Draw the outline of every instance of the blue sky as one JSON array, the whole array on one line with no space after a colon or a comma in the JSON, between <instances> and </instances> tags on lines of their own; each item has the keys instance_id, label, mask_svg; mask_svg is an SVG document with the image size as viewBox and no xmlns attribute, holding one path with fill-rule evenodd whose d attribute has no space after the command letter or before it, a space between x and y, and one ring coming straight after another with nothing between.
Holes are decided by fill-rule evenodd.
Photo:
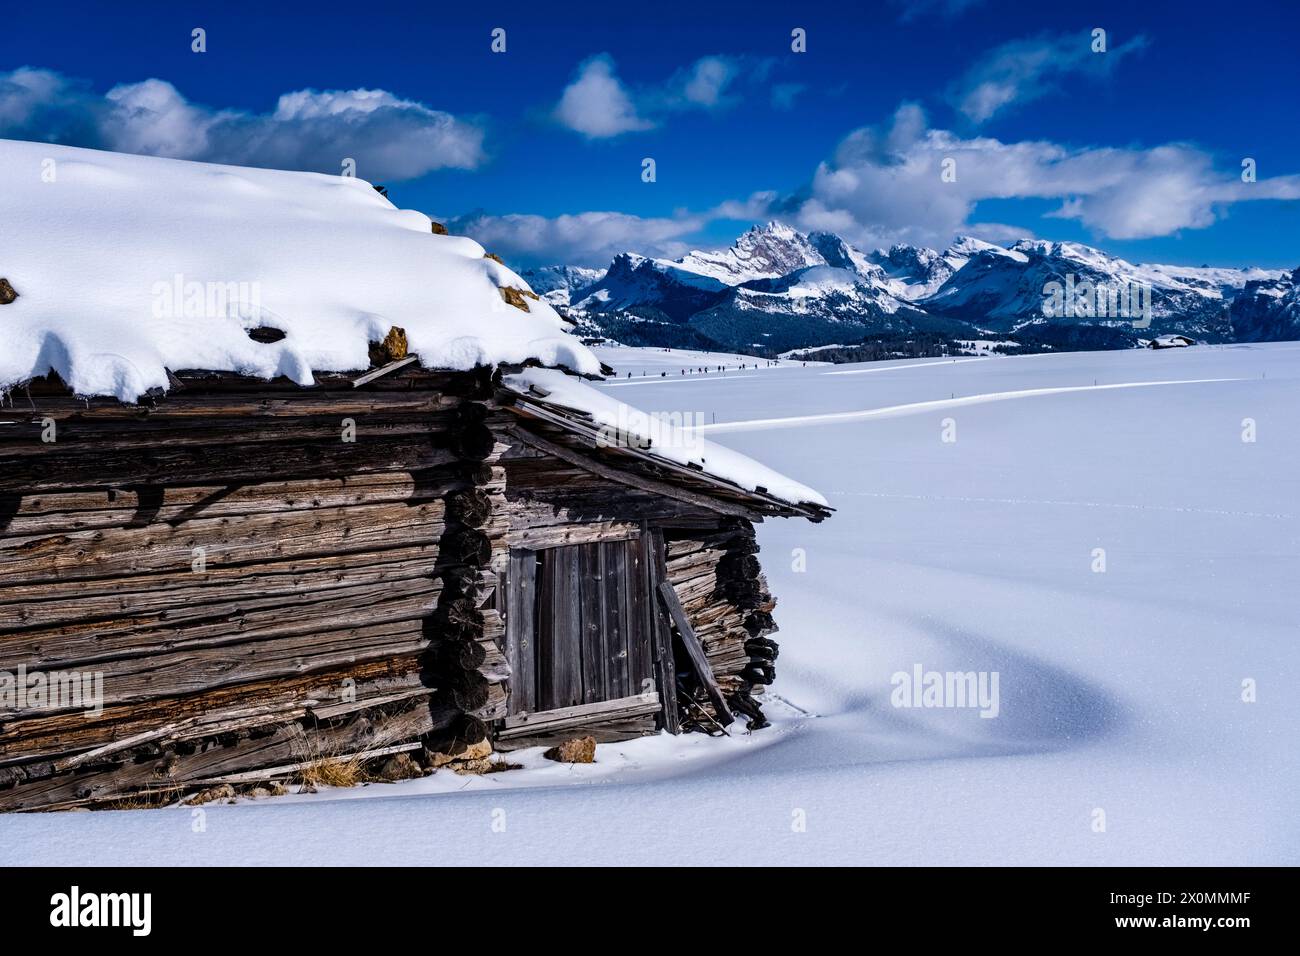
<instances>
[{"instance_id":1,"label":"blue sky","mask_svg":"<svg viewBox=\"0 0 1300 956\"><path fill-rule=\"evenodd\" d=\"M804 229L831 228L865 248L900 240L937 245L964 231L996 240L1025 235L1089 242L1132 260L1280 267L1300 266L1300 68L1294 47L1300 12L1292 3L1257 2L1238 11L1197 2L1053 4L958 0L839 5L656 3L434 5L430 4L10 4L0 58L0 135L198 159L335 172L351 156L361 177L388 184L393 201L450 221L519 265L556 261L602 263L621 248L672 256L696 246L723 245L753 222L778 217ZM206 30L206 53L191 51L195 27ZM493 53L491 31L505 29L506 52ZM806 30L806 52L791 51L794 28ZM1242 182L1241 161L1256 161L1256 182ZM645 158L656 161L656 182L641 181ZM1106 52L1093 51L1093 29L1105 29ZM955 182L940 177L947 159L954 160Z\"/></svg>"}]
</instances>

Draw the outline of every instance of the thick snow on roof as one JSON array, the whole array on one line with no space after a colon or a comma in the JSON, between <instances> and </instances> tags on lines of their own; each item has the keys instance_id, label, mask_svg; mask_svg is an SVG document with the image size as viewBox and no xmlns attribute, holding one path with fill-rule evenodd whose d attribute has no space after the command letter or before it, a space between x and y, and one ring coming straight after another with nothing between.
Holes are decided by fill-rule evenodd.
<instances>
[{"instance_id":1,"label":"thick snow on roof","mask_svg":"<svg viewBox=\"0 0 1300 956\"><path fill-rule=\"evenodd\" d=\"M562 320L548 304L527 299L527 313L504 302L498 287L528 285L471 239L434 235L426 215L397 209L363 180L350 177L221 166L0 139L0 273L20 295L0 310L0 388L55 370L78 395L109 395L131 402L152 388L168 388L166 369L208 369L313 383L313 372L367 369L369 344L399 326L426 367L465 370L481 364L535 360L592 375L600 372L596 356L565 332ZM282 330L286 337L270 344L251 340L246 331L260 325Z\"/></svg>"},{"instance_id":2,"label":"thick snow on roof","mask_svg":"<svg viewBox=\"0 0 1300 956\"><path fill-rule=\"evenodd\" d=\"M705 473L731 482L748 491L754 491L761 487L771 496L794 505L811 504L828 507L828 502L820 493L769 468L749 457L703 438L691 431L689 422L674 421L671 417L643 412L613 398L581 380L556 370L531 368L504 378L504 385L526 396L534 386L543 394L545 402L588 414L597 426L610 429L611 438L621 433L646 441L645 451L681 465L697 464Z\"/></svg>"}]
</instances>

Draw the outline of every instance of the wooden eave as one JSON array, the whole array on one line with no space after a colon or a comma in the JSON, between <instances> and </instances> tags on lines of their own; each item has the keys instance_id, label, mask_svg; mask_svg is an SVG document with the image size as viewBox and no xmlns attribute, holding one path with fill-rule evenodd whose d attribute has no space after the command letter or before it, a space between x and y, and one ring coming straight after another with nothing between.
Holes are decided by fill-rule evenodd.
<instances>
[{"instance_id":1,"label":"wooden eave","mask_svg":"<svg viewBox=\"0 0 1300 956\"><path fill-rule=\"evenodd\" d=\"M833 510L811 502L792 504L760 490L749 490L731 481L654 453L653 449L642 449L629 441L610 444L590 415L503 387L498 396L501 405L520 419L521 426L551 444L552 453L557 445L568 448L592 465L604 465L602 473L614 480L622 479L631 484L647 479L689 491L693 503L724 513L735 514L738 507L750 513L744 516L759 520L764 516L801 517L818 522L829 516Z\"/></svg>"}]
</instances>

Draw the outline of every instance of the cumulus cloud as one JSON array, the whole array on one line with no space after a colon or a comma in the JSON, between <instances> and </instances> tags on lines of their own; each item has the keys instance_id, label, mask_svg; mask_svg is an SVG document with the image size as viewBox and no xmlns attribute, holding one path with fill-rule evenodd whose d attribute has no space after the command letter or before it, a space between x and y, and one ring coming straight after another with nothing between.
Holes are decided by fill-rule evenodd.
<instances>
[{"instance_id":1,"label":"cumulus cloud","mask_svg":"<svg viewBox=\"0 0 1300 956\"><path fill-rule=\"evenodd\" d=\"M1053 37L1043 37L1011 41L992 50L972 66L950 91L950 97L955 106L973 122L981 124L1014 103L1024 103L1044 96L1057 89L1061 78L1076 73L1098 77L1108 75L1127 56L1147 46L1146 38L1140 35L1104 52L1093 52L1090 32Z\"/></svg>"},{"instance_id":2,"label":"cumulus cloud","mask_svg":"<svg viewBox=\"0 0 1300 956\"><path fill-rule=\"evenodd\" d=\"M601 267L622 251L675 259L699 244L691 240L719 221L756 222L776 217L807 231L834 231L864 249L900 242L943 248L958 234L970 234L1000 243L1034 235L1032 230L1013 223L989 222L976 218L978 204L984 200L1044 199L1056 202L1052 216L1079 221L1098 237L1139 240L1209 226L1232 203L1253 200L1300 200L1300 175L1277 176L1243 184L1239 168L1221 168L1210 154L1189 143L1171 143L1148 149L1068 147L1045 141L1004 142L990 137L966 137L930 126L922 109L914 104L903 104L887 124L858 129L848 135L801 189L790 192L761 191L704 209L654 219L608 211L556 216L474 214L448 224L519 264L570 263ZM947 182L942 174L948 159L956 179Z\"/></svg>"},{"instance_id":3,"label":"cumulus cloud","mask_svg":"<svg viewBox=\"0 0 1300 956\"><path fill-rule=\"evenodd\" d=\"M756 220L768 218L772 215L781 211L786 207L778 193L774 191L760 191L752 193L746 200L727 200L714 207L705 214L708 220L724 219L741 220Z\"/></svg>"},{"instance_id":4,"label":"cumulus cloud","mask_svg":"<svg viewBox=\"0 0 1300 956\"><path fill-rule=\"evenodd\" d=\"M446 221L452 233L467 235L510 261L525 265L574 264L594 267L607 265L615 255L627 252L668 259L677 258L700 246L690 238L719 220L749 222L786 214L790 207L777 191L757 191L745 199L724 201L710 208L697 211L681 209L666 217L644 217L612 211L593 211L549 217L526 214L492 215L480 211Z\"/></svg>"},{"instance_id":5,"label":"cumulus cloud","mask_svg":"<svg viewBox=\"0 0 1300 956\"><path fill-rule=\"evenodd\" d=\"M102 101L90 89L89 84L52 71L23 67L7 73L0 72L0 134L11 138L87 144L98 136L96 108Z\"/></svg>"},{"instance_id":6,"label":"cumulus cloud","mask_svg":"<svg viewBox=\"0 0 1300 956\"><path fill-rule=\"evenodd\" d=\"M631 250L646 255L673 258L684 254L690 247L683 239L702 228L708 217L684 213L674 217L646 218L618 212L592 211L554 217L522 214L496 215L477 213L449 220L446 225L454 233L470 236L508 261L523 264L563 263L596 267L607 265L613 256Z\"/></svg>"},{"instance_id":7,"label":"cumulus cloud","mask_svg":"<svg viewBox=\"0 0 1300 956\"><path fill-rule=\"evenodd\" d=\"M686 67L678 69L662 82L632 89L618 77L614 60L607 54L599 54L581 63L552 113L552 118L560 124L591 139L603 139L658 127L670 113L692 110L714 111L728 108L740 102L742 84L763 82L775 61L750 57L715 55L702 57Z\"/></svg>"},{"instance_id":8,"label":"cumulus cloud","mask_svg":"<svg viewBox=\"0 0 1300 956\"><path fill-rule=\"evenodd\" d=\"M381 90L320 91L306 90L284 94L270 113L215 109L188 101L171 83L158 79L118 85L100 97L84 82L51 71L26 68L0 74L0 136L34 139L127 152L244 165L338 173L345 158L355 159L358 175L370 180L405 180L442 168L474 169L484 161L484 130L474 123Z\"/></svg>"},{"instance_id":9,"label":"cumulus cloud","mask_svg":"<svg viewBox=\"0 0 1300 956\"><path fill-rule=\"evenodd\" d=\"M728 88L733 84L740 70L740 62L734 58L719 56L705 56L686 70L682 71L669 82L670 95L676 97L682 105L712 109L724 105L727 101Z\"/></svg>"},{"instance_id":10,"label":"cumulus cloud","mask_svg":"<svg viewBox=\"0 0 1300 956\"><path fill-rule=\"evenodd\" d=\"M1210 155L1192 145L1175 143L1149 149L1069 148L1045 141L1004 142L988 137L961 138L953 132L929 127L919 106L904 104L887 127L867 127L854 131L840 144L832 158L819 165L808 188L786 202L802 227L834 230L863 245L884 245L894 241L941 246L958 233L968 231L976 204L982 200L1030 198L1060 200L1055 216L1079 220L1096 234L1115 239L1147 238L1212 224L1228 204L1255 199L1300 199L1300 176L1282 176L1243 184L1236 170L1219 170ZM941 174L948 159L956 181L945 181Z\"/></svg>"},{"instance_id":11,"label":"cumulus cloud","mask_svg":"<svg viewBox=\"0 0 1300 956\"><path fill-rule=\"evenodd\" d=\"M630 94L616 74L612 58L603 54L587 60L580 66L574 79L565 89L554 111L554 118L561 124L592 139L613 137L628 132L649 129L655 124L640 116Z\"/></svg>"}]
</instances>

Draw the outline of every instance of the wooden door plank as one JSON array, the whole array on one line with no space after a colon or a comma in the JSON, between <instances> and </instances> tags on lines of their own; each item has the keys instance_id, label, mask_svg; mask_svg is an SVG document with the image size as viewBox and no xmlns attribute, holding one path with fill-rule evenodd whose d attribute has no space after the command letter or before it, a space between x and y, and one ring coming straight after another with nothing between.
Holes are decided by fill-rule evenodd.
<instances>
[{"instance_id":1,"label":"wooden door plank","mask_svg":"<svg viewBox=\"0 0 1300 956\"><path fill-rule=\"evenodd\" d=\"M610 545L606 543L599 543L594 546L602 584L598 598L599 627L600 631L600 657L601 700L615 699L623 695L614 691L609 650L610 644L619 640L620 627L618 611L618 580L614 573L614 563L609 560L608 553Z\"/></svg>"},{"instance_id":2,"label":"wooden door plank","mask_svg":"<svg viewBox=\"0 0 1300 956\"><path fill-rule=\"evenodd\" d=\"M523 686L527 681L522 666L521 630L523 625L521 566L523 551L510 551L506 579L506 603L505 610L506 632L506 654L512 673L509 683L509 694L506 713L511 714L526 710L521 701L526 693Z\"/></svg>"},{"instance_id":3,"label":"wooden door plank","mask_svg":"<svg viewBox=\"0 0 1300 956\"><path fill-rule=\"evenodd\" d=\"M665 580L658 583L658 593L676 626L689 659L709 698L714 707L719 723L725 726L734 722L734 717L727 706L708 661L701 643L695 634L670 582Z\"/></svg>"},{"instance_id":4,"label":"wooden door plank","mask_svg":"<svg viewBox=\"0 0 1300 956\"><path fill-rule=\"evenodd\" d=\"M630 696L640 689L632 687L629 678L627 648L628 632L631 626L630 611L630 595L627 583L627 548L621 541L603 544L608 579L613 585L607 593L607 627L604 640L606 657L607 691L609 698L614 699Z\"/></svg>"},{"instance_id":5,"label":"wooden door plank","mask_svg":"<svg viewBox=\"0 0 1300 956\"><path fill-rule=\"evenodd\" d=\"M644 531L641 538L641 551L645 570L643 587L649 598L645 603L645 629L654 649L658 689L663 705L661 711L661 725L672 734L680 734L680 721L678 711L675 658L671 631L666 614L655 596L658 584L667 580L665 549L662 531L658 528Z\"/></svg>"},{"instance_id":6,"label":"wooden door plank","mask_svg":"<svg viewBox=\"0 0 1300 956\"><path fill-rule=\"evenodd\" d=\"M582 702L588 704L606 700L604 675L607 664L603 628L604 621L601 606L601 599L607 588L602 571L601 545L597 543L578 545L578 578L580 605L581 660L580 669Z\"/></svg>"},{"instance_id":7,"label":"wooden door plank","mask_svg":"<svg viewBox=\"0 0 1300 956\"><path fill-rule=\"evenodd\" d=\"M530 712L536 708L537 696L536 653L535 649L537 610L536 578L537 558L535 551L515 550L510 553L506 585L506 601L507 657L511 668L509 713Z\"/></svg>"},{"instance_id":8,"label":"wooden door plank","mask_svg":"<svg viewBox=\"0 0 1300 956\"><path fill-rule=\"evenodd\" d=\"M629 681L632 693L643 693L658 686L659 681L655 671L655 653L653 633L651 629L649 609L655 599L649 584L650 568L645 549L640 542L632 541L625 545L629 566L626 586L632 595L631 625L628 630Z\"/></svg>"},{"instance_id":9,"label":"wooden door plank","mask_svg":"<svg viewBox=\"0 0 1300 956\"><path fill-rule=\"evenodd\" d=\"M551 698L549 709L574 706L582 703L581 676L581 615L578 546L555 548L548 556L548 563L554 567L553 586L551 661Z\"/></svg>"},{"instance_id":10,"label":"wooden door plank","mask_svg":"<svg viewBox=\"0 0 1300 956\"><path fill-rule=\"evenodd\" d=\"M644 577L645 571L643 549L632 547L624 550L626 564L624 580L621 585L627 597L627 626L624 633L623 650L625 654L628 694L633 695L643 692L641 682L643 675L639 673L637 666L637 647L648 635L645 625L646 614Z\"/></svg>"},{"instance_id":11,"label":"wooden door plank","mask_svg":"<svg viewBox=\"0 0 1300 956\"><path fill-rule=\"evenodd\" d=\"M556 628L555 616L556 580L556 562L557 550L538 553L536 636L534 642L536 657L536 693L534 703L536 711L550 710L557 706L553 689L554 683Z\"/></svg>"}]
</instances>

